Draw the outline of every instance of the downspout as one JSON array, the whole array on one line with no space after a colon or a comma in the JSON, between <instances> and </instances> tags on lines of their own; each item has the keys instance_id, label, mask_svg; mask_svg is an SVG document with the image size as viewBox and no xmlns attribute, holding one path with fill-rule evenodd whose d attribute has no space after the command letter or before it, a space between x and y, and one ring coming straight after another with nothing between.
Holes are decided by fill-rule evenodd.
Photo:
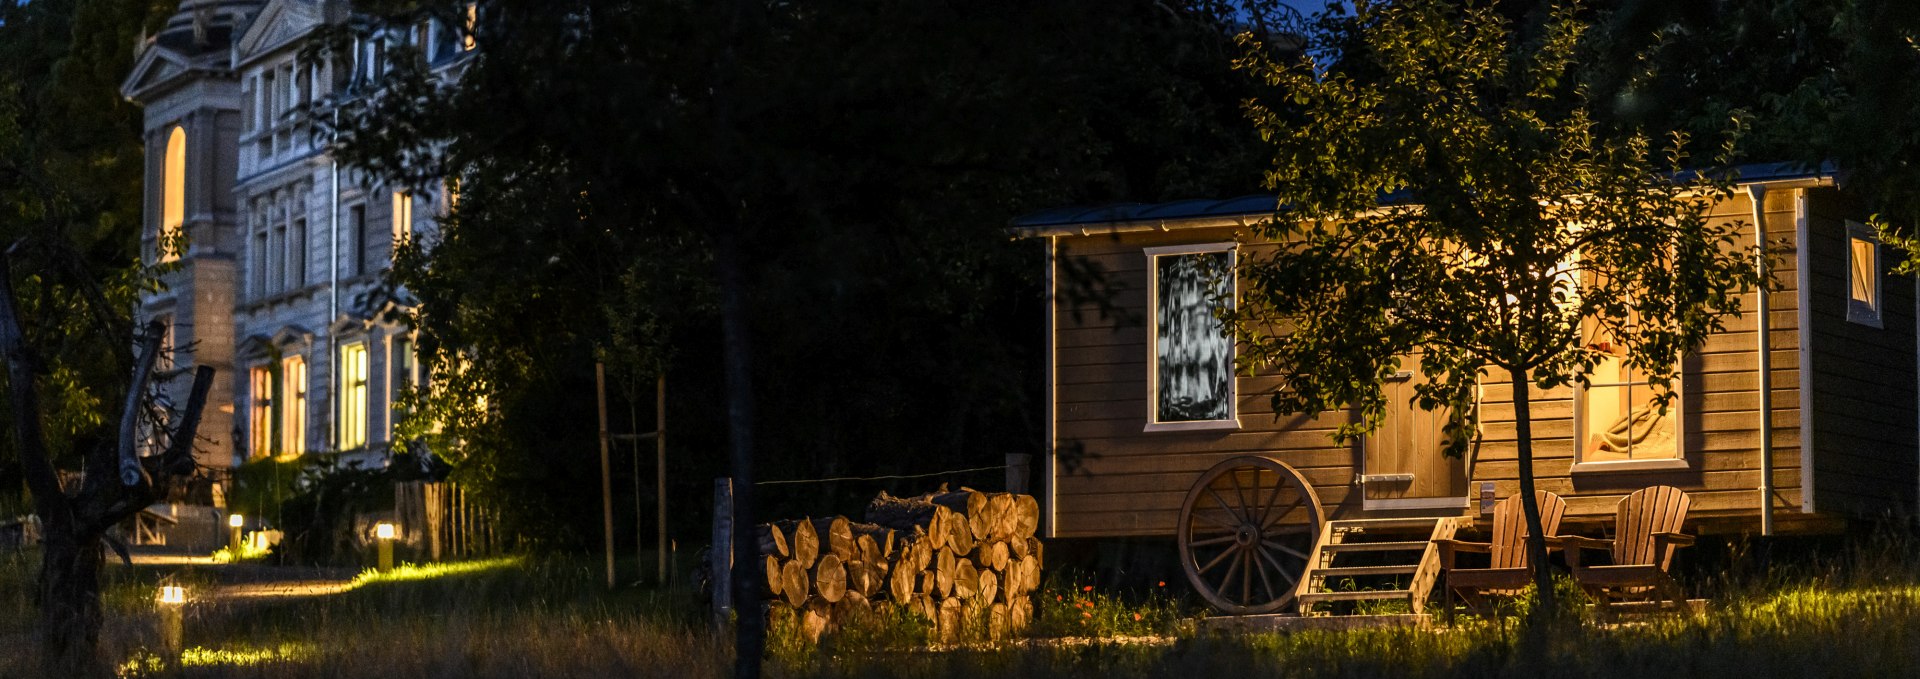
<instances>
[{"instance_id":1,"label":"downspout","mask_svg":"<svg viewBox=\"0 0 1920 679\"><path fill-rule=\"evenodd\" d=\"M1058 235L1049 235L1046 239L1046 359L1046 416L1045 427L1046 443L1045 454L1046 476L1045 486L1046 510L1043 535L1049 539L1057 537L1058 495L1057 491L1058 465L1057 455L1058 373L1057 259L1058 253Z\"/></svg>"},{"instance_id":2,"label":"downspout","mask_svg":"<svg viewBox=\"0 0 1920 679\"><path fill-rule=\"evenodd\" d=\"M1747 187L1752 207L1756 237L1755 266L1760 282L1757 292L1757 349L1759 436L1761 471L1760 502L1761 532L1762 536L1772 536L1774 532L1772 500L1775 494L1774 480L1770 321L1770 296L1772 281L1766 253L1767 231L1764 212L1766 186L1759 184L1752 184Z\"/></svg>"},{"instance_id":3,"label":"downspout","mask_svg":"<svg viewBox=\"0 0 1920 679\"><path fill-rule=\"evenodd\" d=\"M331 172L330 232L329 257L329 314L327 320L327 349L326 362L329 379L328 398L331 416L327 427L326 438L331 443L330 448L338 449L339 395L332 392L332 385L340 383L334 370L338 366L334 360L337 355L332 328L339 316L339 227L340 187L338 159L330 142L328 153ZM338 116L337 103L332 112L333 123L332 140L337 142Z\"/></svg>"}]
</instances>

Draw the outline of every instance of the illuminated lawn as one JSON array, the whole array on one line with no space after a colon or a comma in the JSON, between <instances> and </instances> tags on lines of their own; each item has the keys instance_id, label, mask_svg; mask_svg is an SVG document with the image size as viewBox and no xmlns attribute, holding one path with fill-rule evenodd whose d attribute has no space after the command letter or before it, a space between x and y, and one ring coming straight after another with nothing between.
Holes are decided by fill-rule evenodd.
<instances>
[{"instance_id":1,"label":"illuminated lawn","mask_svg":"<svg viewBox=\"0 0 1920 679\"><path fill-rule=\"evenodd\" d=\"M1514 625L1467 620L1453 627L1209 637L1175 617L1185 609L1156 593L1127 601L1075 583L1051 589L1041 597L1042 632L1052 637L1084 637L1071 643L1043 640L1000 647L938 652L925 649L923 628L904 626L810 650L777 638L769 677L1160 677L1188 679L1255 677L1729 677L1908 677L1920 667L1920 587L1899 560L1869 567L1870 575L1831 573L1730 588L1703 617L1660 617L1634 624L1570 626L1538 653L1522 653ZM202 596L187 604L185 652L174 665L160 657L150 587L167 574L204 593L216 585L203 570L187 576L115 567L109 597L112 619L103 642L117 675L132 677L728 677L729 637L711 633L693 595L627 590L607 595L593 566L584 563L505 558L366 573L311 593L242 599ZM0 677L35 677L25 564L0 557Z\"/></svg>"}]
</instances>

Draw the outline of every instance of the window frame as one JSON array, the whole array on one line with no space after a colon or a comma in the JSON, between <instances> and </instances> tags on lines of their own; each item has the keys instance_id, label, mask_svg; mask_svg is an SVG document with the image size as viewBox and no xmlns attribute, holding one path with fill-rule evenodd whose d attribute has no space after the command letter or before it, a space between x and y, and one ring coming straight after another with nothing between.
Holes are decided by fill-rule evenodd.
<instances>
[{"instance_id":1,"label":"window frame","mask_svg":"<svg viewBox=\"0 0 1920 679\"><path fill-rule=\"evenodd\" d=\"M1587 442L1590 438L1588 415L1588 392L1594 388L1631 390L1636 386L1642 386L1650 392L1654 389L1650 382L1631 381L1596 385L1576 382L1570 385L1573 390L1573 463L1570 471L1576 473L1594 473L1665 470L1687 470L1693 468L1687 457L1687 436L1685 400L1687 374L1685 357L1675 357L1677 369L1674 382L1671 386L1672 397L1663 416L1671 418L1673 423L1673 448L1669 457L1616 460L1585 460ZM1626 371L1625 356L1613 359L1622 362L1622 369Z\"/></svg>"},{"instance_id":2,"label":"window frame","mask_svg":"<svg viewBox=\"0 0 1920 679\"><path fill-rule=\"evenodd\" d=\"M1147 267L1146 274L1147 280L1146 407L1144 432L1185 432L1242 429L1238 414L1238 376L1236 370L1238 344L1229 333L1228 400L1228 416L1222 419L1186 421L1160 421L1159 383L1160 375L1158 318L1160 307L1159 290L1160 286L1158 261L1160 257L1220 253L1227 254L1229 271L1237 267L1239 243L1231 241L1144 247ZM1238 282L1236 274L1229 282L1229 303L1237 306Z\"/></svg>"},{"instance_id":3,"label":"window frame","mask_svg":"<svg viewBox=\"0 0 1920 679\"><path fill-rule=\"evenodd\" d=\"M1848 322L1883 330L1883 311L1886 303L1883 259L1878 234L1871 226L1847 219L1843 255L1846 259L1846 318ZM1859 274L1857 268L1860 264L1855 255L1855 242L1864 242L1870 246L1872 271L1870 280L1872 285L1869 300L1860 300L1853 296L1853 284Z\"/></svg>"},{"instance_id":4,"label":"window frame","mask_svg":"<svg viewBox=\"0 0 1920 679\"><path fill-rule=\"evenodd\" d=\"M370 443L371 352L369 344L364 338L342 344L337 348L336 374L336 405L337 409L336 444L338 451L365 449ZM359 355L357 381L350 382L355 376L349 356L356 351Z\"/></svg>"},{"instance_id":5,"label":"window frame","mask_svg":"<svg viewBox=\"0 0 1920 679\"><path fill-rule=\"evenodd\" d=\"M249 366L249 444L248 459L255 459L273 456L276 452L279 434L278 401L277 396L279 379L277 361L262 361Z\"/></svg>"},{"instance_id":6,"label":"window frame","mask_svg":"<svg viewBox=\"0 0 1920 679\"><path fill-rule=\"evenodd\" d=\"M279 399L280 423L276 453L282 455L299 456L307 453L308 412L311 378L310 368L304 354L295 353L280 359Z\"/></svg>"}]
</instances>

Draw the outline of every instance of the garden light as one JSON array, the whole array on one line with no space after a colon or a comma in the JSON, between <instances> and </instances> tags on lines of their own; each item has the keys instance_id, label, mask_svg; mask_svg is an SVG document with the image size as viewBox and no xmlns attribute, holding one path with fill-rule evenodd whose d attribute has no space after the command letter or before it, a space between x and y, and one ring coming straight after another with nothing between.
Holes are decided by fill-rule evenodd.
<instances>
[{"instance_id":1,"label":"garden light","mask_svg":"<svg viewBox=\"0 0 1920 679\"><path fill-rule=\"evenodd\" d=\"M237 513L229 515L228 524L230 531L229 549L230 553L230 562L239 562L243 549L243 530L245 519L243 515Z\"/></svg>"},{"instance_id":2,"label":"garden light","mask_svg":"<svg viewBox=\"0 0 1920 679\"><path fill-rule=\"evenodd\" d=\"M162 646L168 658L177 661L183 647L183 610L186 600L184 587L175 585L161 586L158 600L160 607L160 632L162 639Z\"/></svg>"},{"instance_id":3,"label":"garden light","mask_svg":"<svg viewBox=\"0 0 1920 679\"><path fill-rule=\"evenodd\" d=\"M232 528L240 528L244 526L244 516L240 514L231 514L228 520L228 525Z\"/></svg>"},{"instance_id":4,"label":"garden light","mask_svg":"<svg viewBox=\"0 0 1920 679\"><path fill-rule=\"evenodd\" d=\"M396 526L390 522L378 522L375 527L375 533L378 543L379 571L384 573L392 570L392 543L396 535Z\"/></svg>"}]
</instances>

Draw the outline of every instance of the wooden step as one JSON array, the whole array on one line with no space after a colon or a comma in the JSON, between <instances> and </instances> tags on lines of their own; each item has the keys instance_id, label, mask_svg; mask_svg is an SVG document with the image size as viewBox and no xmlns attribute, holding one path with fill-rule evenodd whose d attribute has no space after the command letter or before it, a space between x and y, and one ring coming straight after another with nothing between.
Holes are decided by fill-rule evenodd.
<instances>
[{"instance_id":1,"label":"wooden step","mask_svg":"<svg viewBox=\"0 0 1920 679\"><path fill-rule=\"evenodd\" d=\"M1347 528L1357 528L1361 529L1374 528L1394 528L1431 530L1439 519L1432 517L1409 517L1404 518L1343 519L1327 521L1327 525L1330 529Z\"/></svg>"},{"instance_id":2,"label":"wooden step","mask_svg":"<svg viewBox=\"0 0 1920 679\"><path fill-rule=\"evenodd\" d=\"M1400 551L1423 550L1429 546L1429 541L1393 541L1326 544L1322 548L1325 552L1332 553L1365 552Z\"/></svg>"},{"instance_id":3,"label":"wooden step","mask_svg":"<svg viewBox=\"0 0 1920 679\"><path fill-rule=\"evenodd\" d=\"M1397 599L1408 599L1412 593L1408 590L1402 589L1393 590L1375 590L1307 593L1298 595L1298 600L1303 604L1312 604L1339 601L1382 600Z\"/></svg>"},{"instance_id":4,"label":"wooden step","mask_svg":"<svg viewBox=\"0 0 1920 679\"><path fill-rule=\"evenodd\" d=\"M1418 568L1418 564L1407 564L1403 565L1391 565L1317 568L1312 571L1312 575L1329 578L1357 576L1414 574Z\"/></svg>"}]
</instances>

